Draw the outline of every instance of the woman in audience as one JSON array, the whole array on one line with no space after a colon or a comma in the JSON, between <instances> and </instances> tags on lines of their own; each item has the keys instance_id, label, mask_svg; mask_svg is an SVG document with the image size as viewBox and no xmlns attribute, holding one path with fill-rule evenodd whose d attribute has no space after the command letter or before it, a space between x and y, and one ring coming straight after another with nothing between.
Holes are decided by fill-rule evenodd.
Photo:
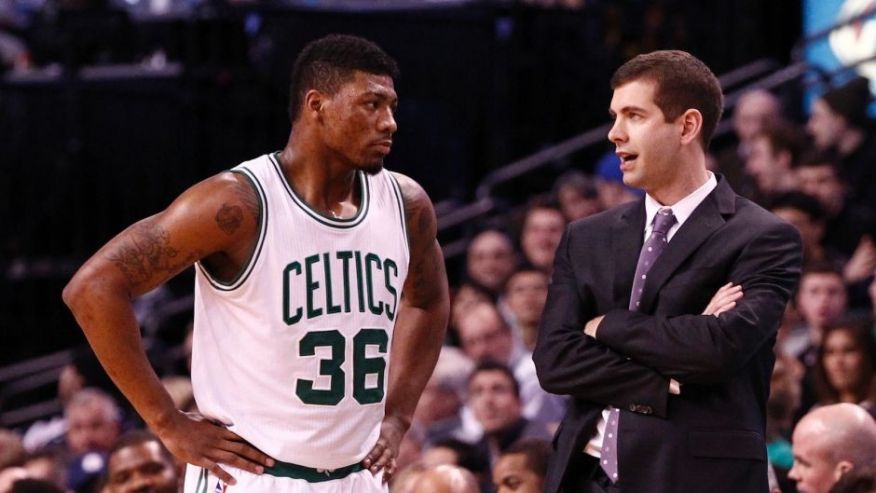
<instances>
[{"instance_id":1,"label":"woman in audience","mask_svg":"<svg viewBox=\"0 0 876 493\"><path fill-rule=\"evenodd\" d=\"M815 384L819 406L841 402L848 402L862 405L872 414L876 413L876 380L874 368L876 361L876 343L870 331L869 323L850 322L846 321L831 325L825 329L816 367Z\"/></svg>"}]
</instances>

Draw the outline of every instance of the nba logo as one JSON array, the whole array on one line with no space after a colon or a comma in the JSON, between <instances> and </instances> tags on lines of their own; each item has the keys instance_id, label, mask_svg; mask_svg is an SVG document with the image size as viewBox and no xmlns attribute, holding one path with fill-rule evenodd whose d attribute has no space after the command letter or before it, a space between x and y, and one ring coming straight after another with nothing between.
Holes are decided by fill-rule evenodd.
<instances>
[{"instance_id":1,"label":"nba logo","mask_svg":"<svg viewBox=\"0 0 876 493\"><path fill-rule=\"evenodd\" d=\"M224 483L220 480L219 482L218 480L214 489L214 493L224 493L227 489L227 484Z\"/></svg>"}]
</instances>

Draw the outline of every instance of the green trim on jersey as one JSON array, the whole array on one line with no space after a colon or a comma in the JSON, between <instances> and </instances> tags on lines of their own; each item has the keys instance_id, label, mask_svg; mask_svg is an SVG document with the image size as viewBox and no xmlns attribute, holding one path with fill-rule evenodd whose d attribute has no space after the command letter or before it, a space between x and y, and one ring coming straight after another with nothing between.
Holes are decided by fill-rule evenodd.
<instances>
[{"instance_id":1,"label":"green trim on jersey","mask_svg":"<svg viewBox=\"0 0 876 493\"><path fill-rule=\"evenodd\" d=\"M287 192L295 204L297 205L310 216L318 222L324 225L335 228L344 229L355 227L363 221L368 211L370 199L370 183L363 171L357 171L357 177L360 183L362 200L356 215L348 219L338 219L327 216L320 212L312 208L301 198L296 193L284 175L275 154L268 155Z\"/></svg>"},{"instance_id":2,"label":"green trim on jersey","mask_svg":"<svg viewBox=\"0 0 876 493\"><path fill-rule=\"evenodd\" d=\"M402 230L404 234L405 246L408 252L408 256L410 256L410 247L408 234L406 220L404 201L400 186L393 172L386 172L390 178L390 181L398 203Z\"/></svg>"},{"instance_id":3,"label":"green trim on jersey","mask_svg":"<svg viewBox=\"0 0 876 493\"><path fill-rule=\"evenodd\" d=\"M268 213L266 195L261 184L250 170L244 167L229 170L233 173L239 174L247 179L252 185L257 192L260 218L258 239L251 252L246 262L238 273L232 280L225 282L214 278L204 266L199 262L197 263L198 267L212 286L217 290L226 291L231 291L237 288L246 281L253 269L256 262L260 255L266 237Z\"/></svg>"},{"instance_id":4,"label":"green trim on jersey","mask_svg":"<svg viewBox=\"0 0 876 493\"><path fill-rule=\"evenodd\" d=\"M277 477L284 477L296 479L302 479L311 483L317 483L341 479L357 472L364 470L362 464L358 463L332 470L328 470L316 469L296 464L279 461L275 461L275 466L264 468L264 473Z\"/></svg>"}]
</instances>

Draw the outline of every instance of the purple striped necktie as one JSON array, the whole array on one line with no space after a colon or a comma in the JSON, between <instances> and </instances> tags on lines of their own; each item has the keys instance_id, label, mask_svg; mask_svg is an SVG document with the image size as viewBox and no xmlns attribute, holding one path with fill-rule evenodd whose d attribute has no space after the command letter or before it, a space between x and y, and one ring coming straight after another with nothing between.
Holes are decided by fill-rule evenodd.
<instances>
[{"instance_id":1,"label":"purple striped necktie","mask_svg":"<svg viewBox=\"0 0 876 493\"><path fill-rule=\"evenodd\" d=\"M638 311L648 271L663 251L668 242L667 233L676 222L676 218L670 208L661 208L655 216L651 233L641 250L636 269L629 307L630 311ZM615 483L619 479L618 474L617 445L618 425L620 415L619 408L609 407L609 415L605 428L601 454L600 465L610 480Z\"/></svg>"}]
</instances>

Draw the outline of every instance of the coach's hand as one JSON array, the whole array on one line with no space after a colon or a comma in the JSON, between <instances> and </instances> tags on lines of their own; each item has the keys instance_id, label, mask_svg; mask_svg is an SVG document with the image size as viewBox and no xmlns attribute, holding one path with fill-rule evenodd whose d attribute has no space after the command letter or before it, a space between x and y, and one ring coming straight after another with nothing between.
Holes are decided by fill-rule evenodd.
<instances>
[{"instance_id":1,"label":"coach's hand","mask_svg":"<svg viewBox=\"0 0 876 493\"><path fill-rule=\"evenodd\" d=\"M186 413L178 412L163 425L154 430L171 453L184 462L206 468L219 479L231 485L236 484L236 480L227 472L221 468L219 464L224 464L256 474L262 474L265 467L274 466L274 460L254 447L239 436L223 427L215 424L194 413Z\"/></svg>"},{"instance_id":2,"label":"coach's hand","mask_svg":"<svg viewBox=\"0 0 876 493\"><path fill-rule=\"evenodd\" d=\"M717 317L722 313L735 307L737 302L743 295L742 289L740 285L735 285L729 282L720 288L713 296L702 315L712 315Z\"/></svg>"},{"instance_id":3,"label":"coach's hand","mask_svg":"<svg viewBox=\"0 0 876 493\"><path fill-rule=\"evenodd\" d=\"M396 471L397 464L396 459L398 455L400 445L407 428L400 418L392 416L386 416L382 423L379 437L375 445L362 462L363 466L375 474L382 469L384 472L383 481L387 483Z\"/></svg>"}]
</instances>

